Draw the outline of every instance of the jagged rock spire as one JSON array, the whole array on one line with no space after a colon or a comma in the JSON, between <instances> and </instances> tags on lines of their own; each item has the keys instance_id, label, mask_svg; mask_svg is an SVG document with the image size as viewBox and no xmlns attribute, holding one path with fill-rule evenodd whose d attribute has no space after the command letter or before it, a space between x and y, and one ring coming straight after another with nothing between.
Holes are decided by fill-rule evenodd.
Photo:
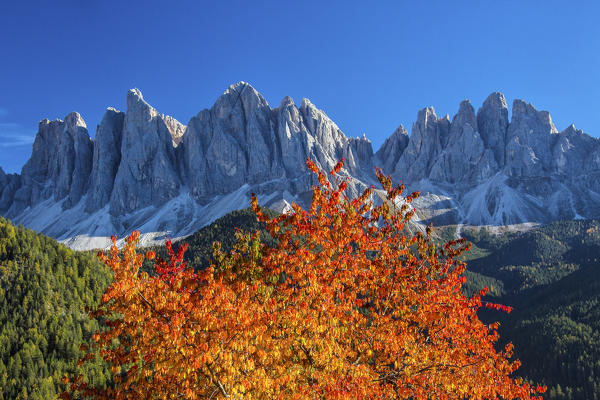
<instances>
[{"instance_id":1,"label":"jagged rock spire","mask_svg":"<svg viewBox=\"0 0 600 400\"><path fill-rule=\"evenodd\" d=\"M121 158L114 182L113 190L110 199L110 211L113 216L127 214L148 206L160 206L178 195L181 183L177 168L173 138L164 116L160 114L144 100L141 92L137 89L131 89L127 95L127 110L124 119L121 143Z\"/></svg>"},{"instance_id":2,"label":"jagged rock spire","mask_svg":"<svg viewBox=\"0 0 600 400\"><path fill-rule=\"evenodd\" d=\"M350 179L349 196L357 195L361 188L376 183L372 168L377 164L397 182L402 181L411 188L425 190L416 205L422 212L417 216L422 223L510 224L524 222L545 222L556 218L600 216L600 179L600 141L571 126L559 134L548 113L520 100L514 101L512 122L508 120L507 100L498 92L490 94L476 113L469 101L462 101L454 118L438 117L431 106L420 111L409 135L401 125L374 155L371 142L365 137L348 138L327 115L305 98L298 107L290 97L284 97L277 108L271 108L265 98L245 81L227 88L211 108L201 111L185 125L151 107L137 88L127 92L127 112L107 109L94 140L90 140L85 123L79 114L71 113L62 120L40 122L31 157L19 174L5 174L0 168L0 213L41 231L66 240L77 248L86 248L94 243L88 236L121 234L137 228L184 235L239 205L246 207L248 193L256 192L270 204L287 204L292 201L306 201L314 179L304 165L308 157L324 170L330 170L342 156L347 161L341 173Z\"/></svg>"},{"instance_id":3,"label":"jagged rock spire","mask_svg":"<svg viewBox=\"0 0 600 400\"><path fill-rule=\"evenodd\" d=\"M376 154L377 162L381 163L381 167L384 173L389 174L394 171L400 157L408 145L409 139L408 133L402 124L400 125L391 136L387 138Z\"/></svg>"}]
</instances>

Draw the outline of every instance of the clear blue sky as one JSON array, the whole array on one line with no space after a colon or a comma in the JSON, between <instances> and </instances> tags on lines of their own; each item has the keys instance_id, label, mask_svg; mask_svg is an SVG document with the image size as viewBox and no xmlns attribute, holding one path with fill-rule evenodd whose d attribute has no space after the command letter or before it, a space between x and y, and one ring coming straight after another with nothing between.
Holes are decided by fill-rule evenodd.
<instances>
[{"instance_id":1,"label":"clear blue sky","mask_svg":"<svg viewBox=\"0 0 600 400\"><path fill-rule=\"evenodd\" d=\"M368 135L376 150L401 122L410 129L418 110L431 104L439 114L454 115L461 100L470 98L476 110L491 91L502 91L510 102L520 97L540 109L549 110L560 131L572 123L594 136L600 135L600 1L391 1L387 2L343 1L83 1L0 1L0 164L7 172L17 172L29 157L38 122L44 118L57 119L74 110L82 113L92 137L107 106L124 110L126 90L140 87L146 100L160 111L185 123L200 110L209 107L230 84L243 80L251 83L275 108L286 94L298 103L304 96L324 110L348 136Z\"/></svg>"}]
</instances>

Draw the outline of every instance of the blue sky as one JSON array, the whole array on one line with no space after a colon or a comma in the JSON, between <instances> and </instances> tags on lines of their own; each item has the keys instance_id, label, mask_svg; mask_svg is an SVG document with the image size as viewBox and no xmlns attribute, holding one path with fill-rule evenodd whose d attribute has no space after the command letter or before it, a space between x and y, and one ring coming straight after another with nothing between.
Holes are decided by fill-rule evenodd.
<instances>
[{"instance_id":1,"label":"blue sky","mask_svg":"<svg viewBox=\"0 0 600 400\"><path fill-rule=\"evenodd\" d=\"M528 1L383 1L368 5L363 1L117 1L56 1L4 1L0 3L0 165L8 172L18 172L31 153L31 146L39 120L62 118L71 111L80 111L93 137L106 107L124 109L127 89L139 87L147 101L163 113L171 115L185 123L201 109L208 108L229 85L241 80L249 82L275 107L288 94L298 103L304 96L330 116L349 137L366 133L376 150L401 122L410 130L418 109L433 105L439 115L456 113L460 101L469 98L477 110L489 92L502 91L510 102L518 97L548 111L560 131L572 123L595 137L600 135L600 23L600 2Z\"/></svg>"}]
</instances>

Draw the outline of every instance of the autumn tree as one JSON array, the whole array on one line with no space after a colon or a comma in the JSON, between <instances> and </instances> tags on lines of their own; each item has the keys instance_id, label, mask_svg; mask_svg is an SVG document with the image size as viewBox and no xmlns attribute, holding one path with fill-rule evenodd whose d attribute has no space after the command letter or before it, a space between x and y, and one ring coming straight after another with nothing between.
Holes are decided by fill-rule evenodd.
<instances>
[{"instance_id":1,"label":"autumn tree","mask_svg":"<svg viewBox=\"0 0 600 400\"><path fill-rule=\"evenodd\" d=\"M430 229L408 236L407 224L415 213L410 204L419 194L403 195L404 186L393 187L391 179L376 170L382 189L367 188L361 196L351 199L344 194L349 181L338 177L342 164L335 166L330 179L309 160L306 165L317 175L320 185L314 187L312 203L308 211L295 204L290 212L269 219L261 210L254 195L251 206L278 244L271 248L262 244L258 234L238 234L238 244L229 254L223 254L216 243L213 265L198 272L182 263L184 244L176 255L168 241L169 261L157 260L154 275L139 271L145 256L136 253L137 233L132 234L121 252L114 243L109 255L99 254L115 275L95 315L106 321L106 329L95 335L88 359L98 351L113 368L114 386L100 391L77 377L70 384L72 398L148 399L161 398L214 399L219 398L270 399L531 399L544 390L512 377L520 362L512 360L512 345L497 350L498 324L484 324L477 318L477 310L484 306L508 310L505 306L482 302L485 290L469 299L462 294L465 266L455 258L469 247L464 240L454 240L438 248L432 239Z\"/></svg>"}]
</instances>

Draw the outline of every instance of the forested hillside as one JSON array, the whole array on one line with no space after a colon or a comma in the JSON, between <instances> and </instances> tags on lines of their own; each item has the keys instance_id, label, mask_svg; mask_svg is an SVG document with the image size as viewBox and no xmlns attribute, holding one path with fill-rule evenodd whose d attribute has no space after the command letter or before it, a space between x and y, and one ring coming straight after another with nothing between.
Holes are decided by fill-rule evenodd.
<instances>
[{"instance_id":1,"label":"forested hillside","mask_svg":"<svg viewBox=\"0 0 600 400\"><path fill-rule=\"evenodd\" d=\"M593 220L556 222L522 234L515 234L493 237L484 231L467 233L467 237L488 252L487 256L469 261L469 268L476 275L499 283L501 296L493 299L514 307L514 312L507 316L496 312L483 318L501 319L501 339L515 343L516 354L523 363L520 373L533 381L545 383L548 387L547 399L585 399L600 398L600 268L598 264L600 257L600 222Z\"/></svg>"},{"instance_id":2,"label":"forested hillside","mask_svg":"<svg viewBox=\"0 0 600 400\"><path fill-rule=\"evenodd\" d=\"M97 258L95 254L74 252L50 238L23 227L15 227L7 220L0 218L0 399L52 399L65 388L62 382L63 375L74 372L80 354L79 347L81 343L89 341L92 334L98 327L98 323L88 317L84 307L96 305L111 279L108 269ZM98 361L85 373L92 382L102 385L110 379L110 372Z\"/></svg>"},{"instance_id":3,"label":"forested hillside","mask_svg":"<svg viewBox=\"0 0 600 400\"><path fill-rule=\"evenodd\" d=\"M221 245L222 251L227 252L232 248L236 241L236 235L237 230L249 233L260 231L261 242L269 245L273 244L273 240L263 226L257 219L255 214L250 208L234 211L218 219L211 224L201 229L192 235L179 242L180 243L188 243L189 247L184 254L184 260L196 269L202 269L208 267L213 254L213 242L218 241ZM155 246L148 249L155 251L160 258L167 259L167 252L164 246ZM275 216L276 212L266 209L265 212L270 216ZM146 260L145 267L149 268L152 263ZM173 244L176 249L178 244Z\"/></svg>"},{"instance_id":4,"label":"forested hillside","mask_svg":"<svg viewBox=\"0 0 600 400\"><path fill-rule=\"evenodd\" d=\"M80 355L79 346L89 341L92 335L98 328L98 322L89 318L85 308L96 305L111 279L107 266L98 260L95 253L73 251L46 236L25 228L12 225L9 221L0 217L0 400L15 399L50 399L65 389L61 379L67 374L73 375ZM198 268L207 267L212 253L212 242L221 241L225 251L234 245L236 228L251 232L262 228L251 209L232 212L187 238L191 248L185 254L187 262ZM110 382L110 371L98 359L91 369L85 372L91 382L101 386ZM162 246L155 248L159 254L166 258L166 249ZM268 242L269 238L264 229L262 238Z\"/></svg>"}]
</instances>

